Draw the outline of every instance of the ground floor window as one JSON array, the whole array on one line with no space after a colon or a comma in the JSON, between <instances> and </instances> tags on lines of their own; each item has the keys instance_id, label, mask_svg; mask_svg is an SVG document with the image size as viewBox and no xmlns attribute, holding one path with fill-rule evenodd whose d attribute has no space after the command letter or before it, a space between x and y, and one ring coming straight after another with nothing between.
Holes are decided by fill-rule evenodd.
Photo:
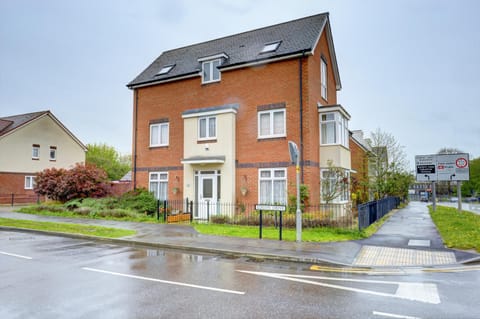
<instances>
[{"instance_id":1,"label":"ground floor window","mask_svg":"<svg viewBox=\"0 0 480 319\"><path fill-rule=\"evenodd\" d=\"M34 182L35 176L25 176L25 181L24 188L30 190L34 188L35 184Z\"/></svg>"},{"instance_id":2,"label":"ground floor window","mask_svg":"<svg viewBox=\"0 0 480 319\"><path fill-rule=\"evenodd\" d=\"M344 169L338 168L331 168L327 169L321 169L321 197L322 202L334 203L345 202L349 200L349 182L350 178L349 171Z\"/></svg>"},{"instance_id":3,"label":"ground floor window","mask_svg":"<svg viewBox=\"0 0 480 319\"><path fill-rule=\"evenodd\" d=\"M166 172L150 172L149 177L149 191L152 192L157 199L163 201L163 200L167 200L168 190L168 173Z\"/></svg>"},{"instance_id":4,"label":"ground floor window","mask_svg":"<svg viewBox=\"0 0 480 319\"><path fill-rule=\"evenodd\" d=\"M286 168L276 168L274 169L259 169L259 203L264 204L280 204L287 205L287 179Z\"/></svg>"}]
</instances>

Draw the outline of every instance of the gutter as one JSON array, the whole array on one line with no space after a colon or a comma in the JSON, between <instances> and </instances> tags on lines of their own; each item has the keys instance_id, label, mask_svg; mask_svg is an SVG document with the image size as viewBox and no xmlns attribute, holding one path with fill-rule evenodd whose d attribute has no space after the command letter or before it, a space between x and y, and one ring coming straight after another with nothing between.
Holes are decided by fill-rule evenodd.
<instances>
[{"instance_id":1,"label":"gutter","mask_svg":"<svg viewBox=\"0 0 480 319\"><path fill-rule=\"evenodd\" d=\"M303 59L305 55L305 50L303 50L301 55L299 58L299 101L300 123L300 154L301 160L300 158L301 178L301 183L304 184L304 153L303 130L303 70L302 65Z\"/></svg>"},{"instance_id":2,"label":"gutter","mask_svg":"<svg viewBox=\"0 0 480 319\"><path fill-rule=\"evenodd\" d=\"M137 134L138 128L137 130L138 124L137 125L138 117L138 90L134 89L135 102L134 100L135 105L134 107L135 113L133 127L134 140L133 159L132 180L133 178L133 189L136 190L136 184L137 178L136 180L137 164Z\"/></svg>"}]
</instances>

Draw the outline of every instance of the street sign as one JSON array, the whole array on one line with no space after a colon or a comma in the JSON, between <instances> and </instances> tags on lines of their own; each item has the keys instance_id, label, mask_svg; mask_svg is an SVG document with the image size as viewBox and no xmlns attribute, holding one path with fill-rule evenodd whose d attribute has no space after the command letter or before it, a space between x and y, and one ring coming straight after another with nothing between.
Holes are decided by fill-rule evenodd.
<instances>
[{"instance_id":1,"label":"street sign","mask_svg":"<svg viewBox=\"0 0 480 319\"><path fill-rule=\"evenodd\" d=\"M425 155L421 155L415 156L416 172L416 180L420 182L429 181L469 181L469 155L464 153L459 153L457 154L447 154Z\"/></svg>"},{"instance_id":2,"label":"street sign","mask_svg":"<svg viewBox=\"0 0 480 319\"><path fill-rule=\"evenodd\" d=\"M437 181L436 166L436 155L415 155L416 173L416 180L420 182L427 181Z\"/></svg>"},{"instance_id":3,"label":"street sign","mask_svg":"<svg viewBox=\"0 0 480 319\"><path fill-rule=\"evenodd\" d=\"M437 155L437 173L439 181L469 181L469 154L444 154L442 155Z\"/></svg>"},{"instance_id":4,"label":"street sign","mask_svg":"<svg viewBox=\"0 0 480 319\"><path fill-rule=\"evenodd\" d=\"M255 205L255 210L275 211L284 211L286 210L286 206L284 205L270 205L259 204Z\"/></svg>"}]
</instances>

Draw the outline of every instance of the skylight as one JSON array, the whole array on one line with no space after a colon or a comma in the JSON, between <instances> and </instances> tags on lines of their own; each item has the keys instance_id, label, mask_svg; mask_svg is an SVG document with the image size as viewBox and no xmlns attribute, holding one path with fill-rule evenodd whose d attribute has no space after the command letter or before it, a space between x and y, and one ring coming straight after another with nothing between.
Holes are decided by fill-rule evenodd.
<instances>
[{"instance_id":1,"label":"skylight","mask_svg":"<svg viewBox=\"0 0 480 319\"><path fill-rule=\"evenodd\" d=\"M282 41L278 41L276 42L265 44L263 48L260 53L262 53L273 52L277 50L281 42Z\"/></svg>"},{"instance_id":2,"label":"skylight","mask_svg":"<svg viewBox=\"0 0 480 319\"><path fill-rule=\"evenodd\" d=\"M156 75L163 75L168 73L172 70L175 65L174 63L173 65L171 65L163 66L160 70Z\"/></svg>"}]
</instances>

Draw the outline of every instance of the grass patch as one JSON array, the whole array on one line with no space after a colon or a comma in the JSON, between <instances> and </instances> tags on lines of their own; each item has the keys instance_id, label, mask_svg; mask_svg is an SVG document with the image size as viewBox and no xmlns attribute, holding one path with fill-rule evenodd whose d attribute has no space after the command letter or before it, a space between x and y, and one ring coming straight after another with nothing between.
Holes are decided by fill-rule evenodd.
<instances>
[{"instance_id":1,"label":"grass patch","mask_svg":"<svg viewBox=\"0 0 480 319\"><path fill-rule=\"evenodd\" d=\"M438 206L437 205L435 213L430 205L429 207L430 214L443 240L447 247L467 250L468 249L474 249L478 252L480 252L480 216L470 212L462 211L460 214L457 209L452 207Z\"/></svg>"},{"instance_id":2,"label":"grass patch","mask_svg":"<svg viewBox=\"0 0 480 319\"><path fill-rule=\"evenodd\" d=\"M100 237L111 238L119 238L136 234L136 231L124 229L88 225L84 225L65 223L43 222L35 221L4 218L0 218L0 226L12 227L44 231L50 231L73 234L77 234Z\"/></svg>"},{"instance_id":3,"label":"grass patch","mask_svg":"<svg viewBox=\"0 0 480 319\"><path fill-rule=\"evenodd\" d=\"M309 242L327 242L338 241L355 240L364 238L363 233L356 230L352 230L329 228L324 227L320 228L313 228L303 229L302 234L302 241ZM199 233L211 235L236 237L245 238L259 238L259 226L245 226L222 224L194 224L194 227ZM262 238L267 239L279 239L279 229L275 229L274 227L263 227ZM296 241L296 229L284 228L282 234L283 240L288 241Z\"/></svg>"}]
</instances>

